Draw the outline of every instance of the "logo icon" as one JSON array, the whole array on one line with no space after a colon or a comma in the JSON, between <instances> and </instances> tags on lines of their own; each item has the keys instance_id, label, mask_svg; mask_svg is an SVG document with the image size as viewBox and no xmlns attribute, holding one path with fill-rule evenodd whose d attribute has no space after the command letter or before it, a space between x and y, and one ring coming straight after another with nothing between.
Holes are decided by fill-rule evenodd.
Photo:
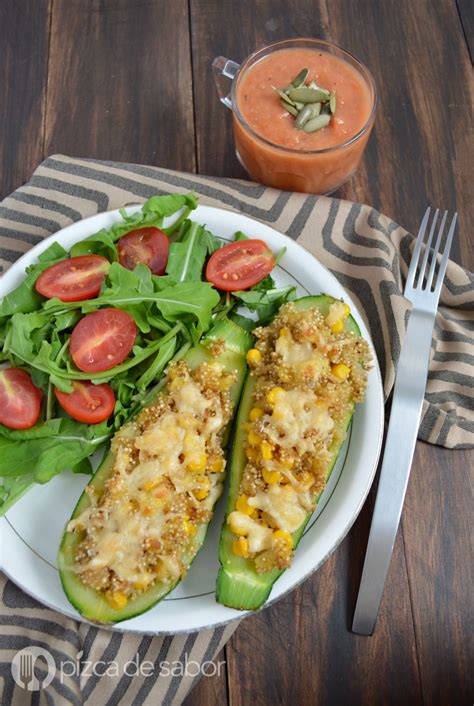
<instances>
[{"instance_id":1,"label":"logo icon","mask_svg":"<svg viewBox=\"0 0 474 706\"><path fill-rule=\"evenodd\" d=\"M23 649L17 652L12 660L11 669L13 678L18 685L29 691L37 691L48 686L53 680L56 670L56 665L53 657L49 651L43 648L36 646L32 646Z\"/></svg>"}]
</instances>

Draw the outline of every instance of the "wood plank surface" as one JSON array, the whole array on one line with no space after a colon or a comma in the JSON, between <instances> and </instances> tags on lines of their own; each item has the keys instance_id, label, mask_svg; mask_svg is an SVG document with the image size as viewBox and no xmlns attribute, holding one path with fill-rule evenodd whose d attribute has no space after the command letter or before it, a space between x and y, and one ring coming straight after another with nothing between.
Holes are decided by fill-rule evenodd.
<instances>
[{"instance_id":1,"label":"wood plank surface","mask_svg":"<svg viewBox=\"0 0 474 706\"><path fill-rule=\"evenodd\" d=\"M55 0L52 17L46 122L46 153L61 152L71 155L152 164L178 169L194 171L195 163L190 46L187 0L168 0L158 3L153 0Z\"/></svg>"},{"instance_id":2,"label":"wood plank surface","mask_svg":"<svg viewBox=\"0 0 474 706\"><path fill-rule=\"evenodd\" d=\"M50 20L50 0L3 0L0 4L0 46L1 50L0 75L0 198L2 198L27 180L43 157L43 130L47 73Z\"/></svg>"},{"instance_id":3,"label":"wood plank surface","mask_svg":"<svg viewBox=\"0 0 474 706\"><path fill-rule=\"evenodd\" d=\"M2 0L0 7L0 106L0 189L3 196L26 180L44 155L54 153L145 163L227 177L246 177L234 154L229 111L218 101L211 72L211 60L220 53L239 62L255 49L282 38L302 36L324 37L348 49L369 66L381 90L378 118L358 175L334 195L371 204L414 232L427 203L460 211L460 229L453 257L472 269L474 265L472 165L474 161L472 104L474 99L469 46L473 49L473 9L467 0L383 0L258 0L161 0ZM280 602L244 620L224 650L228 671L219 678L203 678L186 701L186 706L242 706L286 704L329 706L384 705L464 706L472 703L473 686L469 662L469 622L473 579L468 556L472 451L449 451L419 443L417 449L403 515L376 631L371 639L351 634L350 627L365 551L375 493L374 488L350 535L314 576Z\"/></svg>"},{"instance_id":4,"label":"wood plank surface","mask_svg":"<svg viewBox=\"0 0 474 706\"><path fill-rule=\"evenodd\" d=\"M474 5L471 0L457 0L457 6L467 46L468 46L471 58L471 61L474 61Z\"/></svg>"},{"instance_id":5,"label":"wood plank surface","mask_svg":"<svg viewBox=\"0 0 474 706\"><path fill-rule=\"evenodd\" d=\"M419 444L402 528L399 533L376 632L371 639L349 633L370 522L370 500L348 538L314 577L277 605L244 621L227 646L230 703L239 705L276 703L321 704L463 704L469 688L466 660L468 636L464 604L458 588L469 585L469 568L462 559L468 534L462 525L459 534L449 529L465 522L464 505L469 493L469 474L450 473L451 466L467 467L473 455L468 451L445 451ZM269 0L213 3L192 0L191 9L198 171L225 176L246 176L233 153L230 115L217 99L210 70L212 59L219 54L240 61L257 48L286 37L308 36L323 37L350 50L370 67L380 89L380 103L375 128L358 175L334 195L371 204L414 232L428 203L460 212L460 236L453 250L454 258L472 267L472 165L474 161L472 134L472 83L468 51L455 2L371 2ZM423 552L427 540L433 560L432 573L421 570L414 557ZM443 527L430 519L447 505L448 511ZM433 589L433 576L439 567L442 585ZM458 561L442 562L448 547ZM429 494L423 492L428 467L430 472ZM458 589L452 603L448 599L455 585ZM221 28L210 37L208 26ZM449 84L441 99L439 86Z\"/></svg>"},{"instance_id":6,"label":"wood plank surface","mask_svg":"<svg viewBox=\"0 0 474 706\"><path fill-rule=\"evenodd\" d=\"M225 706L228 702L227 675L227 663L226 668L217 675L211 676L202 676L187 698L183 701L183 706ZM216 664L226 660L225 652L226 648L224 648L219 655L216 656L214 661Z\"/></svg>"}]
</instances>

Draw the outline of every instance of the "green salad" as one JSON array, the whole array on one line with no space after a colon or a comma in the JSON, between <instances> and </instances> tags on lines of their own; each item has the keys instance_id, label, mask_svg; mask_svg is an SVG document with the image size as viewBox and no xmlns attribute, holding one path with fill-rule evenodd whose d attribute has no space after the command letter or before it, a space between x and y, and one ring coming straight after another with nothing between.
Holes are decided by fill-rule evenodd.
<instances>
[{"instance_id":1,"label":"green salad","mask_svg":"<svg viewBox=\"0 0 474 706\"><path fill-rule=\"evenodd\" d=\"M282 253L274 254L262 240L251 239L251 234L236 232L232 243L227 243L191 217L198 203L195 194L179 195L153 196L131 215L121 209L121 220L73 245L69 252L55 241L27 269L22 283L0 300L0 516L36 483L44 483L65 470L91 474L90 455L99 450L106 452L111 435L150 399L168 362L183 357L217 321L229 318L248 330L269 320L284 302L296 297L294 286L277 288L270 273Z\"/></svg>"}]
</instances>

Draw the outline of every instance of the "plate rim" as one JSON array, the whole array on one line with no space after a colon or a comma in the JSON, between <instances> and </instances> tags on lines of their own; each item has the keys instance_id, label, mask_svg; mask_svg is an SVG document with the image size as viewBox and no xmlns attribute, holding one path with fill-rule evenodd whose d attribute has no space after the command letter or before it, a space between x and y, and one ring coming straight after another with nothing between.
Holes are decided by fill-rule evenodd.
<instances>
[{"instance_id":1,"label":"plate rim","mask_svg":"<svg viewBox=\"0 0 474 706\"><path fill-rule=\"evenodd\" d=\"M368 340L374 357L372 367L375 372L375 385L379 400L378 409L379 425L376 442L376 450L370 473L367 477L364 490L355 509L333 543L317 563L277 596L271 597L256 611L239 611L225 606L234 613L229 618L190 629L182 628L171 630L147 630L139 629L119 623L112 625L96 623L81 616L73 607L61 608L37 595L9 572L4 566L0 557L0 570L16 585L28 595L42 605L68 618L113 632L147 635L168 635L189 634L203 630L217 628L243 619L264 610L286 596L315 573L344 540L358 517L372 486L380 458L384 431L384 406L383 383L374 345L364 319L358 307L345 287L329 269L312 253L299 243L280 231L271 224L232 208L199 204L196 211L210 211L238 217L261 225L271 230L290 244L290 248L295 248L312 258L338 288L342 288L345 296L366 330ZM97 213L69 224L46 237L27 251L11 265L1 278L3 282L7 281L8 294L15 286L15 278L19 275L24 276L25 265L30 264L54 241L68 236L70 231L83 227L99 218L108 216L111 222L118 221L121 217L120 211L124 210L129 214L136 212L144 204L139 202L133 203L129 202L126 206ZM0 519L2 526L7 522L11 531L16 532L5 516ZM291 277L297 281L296 277L290 272ZM13 279L13 285L8 281Z\"/></svg>"}]
</instances>

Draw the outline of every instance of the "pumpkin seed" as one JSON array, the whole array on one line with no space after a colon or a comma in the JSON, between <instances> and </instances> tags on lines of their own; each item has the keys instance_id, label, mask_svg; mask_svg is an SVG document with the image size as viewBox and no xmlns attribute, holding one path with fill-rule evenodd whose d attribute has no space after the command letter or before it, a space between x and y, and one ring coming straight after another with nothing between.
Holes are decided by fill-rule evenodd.
<instances>
[{"instance_id":1,"label":"pumpkin seed","mask_svg":"<svg viewBox=\"0 0 474 706\"><path fill-rule=\"evenodd\" d=\"M305 68L304 67L292 81L291 83L292 87L296 89L302 87L304 84L306 80L309 73L309 69Z\"/></svg>"},{"instance_id":2,"label":"pumpkin seed","mask_svg":"<svg viewBox=\"0 0 474 706\"><path fill-rule=\"evenodd\" d=\"M336 111L336 93L337 92L333 91L330 93L329 102L330 112L334 115Z\"/></svg>"},{"instance_id":3,"label":"pumpkin seed","mask_svg":"<svg viewBox=\"0 0 474 706\"><path fill-rule=\"evenodd\" d=\"M297 118L295 122L295 128L301 129L310 119L319 115L321 107L321 103L315 103L313 104L307 104L299 113Z\"/></svg>"},{"instance_id":4,"label":"pumpkin seed","mask_svg":"<svg viewBox=\"0 0 474 706\"><path fill-rule=\"evenodd\" d=\"M281 100L290 105L294 107L296 107L294 101L285 93L279 89L272 85L272 89L276 91L276 92L279 96Z\"/></svg>"},{"instance_id":5,"label":"pumpkin seed","mask_svg":"<svg viewBox=\"0 0 474 706\"><path fill-rule=\"evenodd\" d=\"M296 119L295 123L295 127L299 129L303 128L304 124L313 116L312 106L318 104L306 104L304 108L300 111Z\"/></svg>"},{"instance_id":6,"label":"pumpkin seed","mask_svg":"<svg viewBox=\"0 0 474 706\"><path fill-rule=\"evenodd\" d=\"M311 133L321 129L325 127L329 124L330 120L330 116L325 114L321 114L307 121L303 127L304 132Z\"/></svg>"},{"instance_id":7,"label":"pumpkin seed","mask_svg":"<svg viewBox=\"0 0 474 706\"><path fill-rule=\"evenodd\" d=\"M326 95L321 89L314 89L307 87L302 87L300 88L291 90L288 94L292 101L297 101L303 103L314 103L323 101L328 99Z\"/></svg>"},{"instance_id":8,"label":"pumpkin seed","mask_svg":"<svg viewBox=\"0 0 474 706\"><path fill-rule=\"evenodd\" d=\"M308 86L310 88L316 89L322 91L328 98L330 94L330 92L329 90L319 86L318 85L316 82L317 81L312 80Z\"/></svg>"},{"instance_id":9,"label":"pumpkin seed","mask_svg":"<svg viewBox=\"0 0 474 706\"><path fill-rule=\"evenodd\" d=\"M299 116L298 115L298 111L296 108L285 101L281 99L280 98L280 102L283 108L289 113L295 117Z\"/></svg>"},{"instance_id":10,"label":"pumpkin seed","mask_svg":"<svg viewBox=\"0 0 474 706\"><path fill-rule=\"evenodd\" d=\"M301 111L304 107L305 104L300 102L295 102L295 105L298 111Z\"/></svg>"}]
</instances>

